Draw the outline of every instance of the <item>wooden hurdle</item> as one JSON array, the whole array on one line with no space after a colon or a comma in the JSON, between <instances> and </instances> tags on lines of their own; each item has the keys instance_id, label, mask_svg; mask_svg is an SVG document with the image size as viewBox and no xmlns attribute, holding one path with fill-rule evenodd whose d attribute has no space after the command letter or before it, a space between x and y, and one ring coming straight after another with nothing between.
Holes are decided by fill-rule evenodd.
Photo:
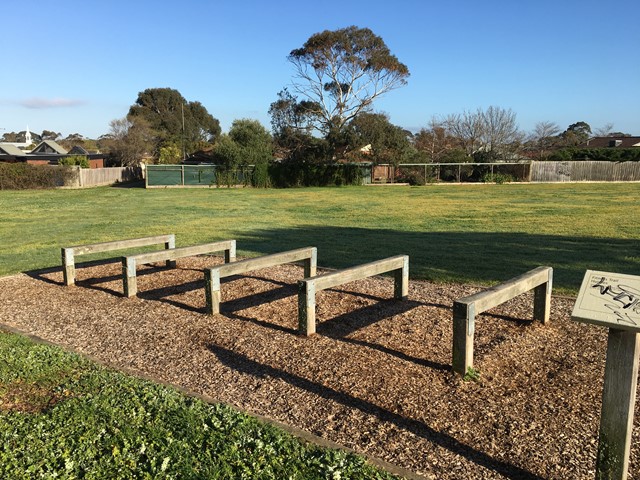
<instances>
[{"instance_id":1,"label":"wooden hurdle","mask_svg":"<svg viewBox=\"0 0 640 480\"><path fill-rule=\"evenodd\" d=\"M316 275L317 262L317 249L314 247L308 247L249 259L243 260L218 266L205 270L206 313L213 315L220 312L221 290L220 282L221 278L244 273L251 271L278 265L300 261L304 261L304 277L312 277Z\"/></svg>"},{"instance_id":2,"label":"wooden hurdle","mask_svg":"<svg viewBox=\"0 0 640 480\"><path fill-rule=\"evenodd\" d=\"M75 284L75 257L81 255L110 251L165 243L165 249L170 249L175 248L175 234L162 235L131 239L106 242L68 247L61 248L62 266L63 270L64 284L68 286ZM170 266L171 261L167 261L167 265Z\"/></svg>"},{"instance_id":3,"label":"wooden hurdle","mask_svg":"<svg viewBox=\"0 0 640 480\"><path fill-rule=\"evenodd\" d=\"M312 278L306 278L298 282L299 289L298 298L298 328L301 335L309 336L316 332L316 319L315 315L316 297L317 292L354 281L392 271L394 272L394 298L399 299L407 297L408 293L409 258L406 254L384 259L317 276Z\"/></svg>"},{"instance_id":4,"label":"wooden hurdle","mask_svg":"<svg viewBox=\"0 0 640 480\"><path fill-rule=\"evenodd\" d=\"M533 318L545 324L549 321L553 271L551 267L541 266L506 282L481 292L453 301L453 370L461 375L465 375L469 368L473 368L473 349L475 326L475 316L485 311L495 307L517 296L533 289L534 295Z\"/></svg>"},{"instance_id":5,"label":"wooden hurdle","mask_svg":"<svg viewBox=\"0 0 640 480\"><path fill-rule=\"evenodd\" d=\"M227 240L216 242L170 249L129 256L122 258L123 277L123 288L125 297L132 297L137 295L137 290L136 269L138 265L148 264L163 261L171 261L175 262L176 259L221 251L225 251L225 263L234 262L236 257L236 240Z\"/></svg>"}]
</instances>

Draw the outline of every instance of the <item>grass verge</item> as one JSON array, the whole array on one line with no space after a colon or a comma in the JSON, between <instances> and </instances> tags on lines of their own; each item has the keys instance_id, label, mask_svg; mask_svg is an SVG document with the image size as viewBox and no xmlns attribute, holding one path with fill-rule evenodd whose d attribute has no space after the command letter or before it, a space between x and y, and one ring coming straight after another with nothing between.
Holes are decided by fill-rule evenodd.
<instances>
[{"instance_id":1,"label":"grass verge","mask_svg":"<svg viewBox=\"0 0 640 480\"><path fill-rule=\"evenodd\" d=\"M276 479L391 479L395 477L374 468L361 457L349 453L309 445L274 427L220 404L211 405L184 395L175 390L107 369L77 355L66 352L59 348L35 343L21 336L0 331L0 478L23 479L39 478L194 479Z\"/></svg>"},{"instance_id":2,"label":"grass verge","mask_svg":"<svg viewBox=\"0 0 640 480\"><path fill-rule=\"evenodd\" d=\"M554 292L576 293L586 269L635 274L640 270L639 184L605 184L442 185L422 187L359 187L288 189L150 189L109 187L79 190L0 191L0 275L59 265L60 247L175 232L178 246L235 238L240 254L253 256L308 246L317 246L320 266L341 268L401 253L410 255L411 278L489 284L501 282L543 264L554 267Z\"/></svg>"}]
</instances>

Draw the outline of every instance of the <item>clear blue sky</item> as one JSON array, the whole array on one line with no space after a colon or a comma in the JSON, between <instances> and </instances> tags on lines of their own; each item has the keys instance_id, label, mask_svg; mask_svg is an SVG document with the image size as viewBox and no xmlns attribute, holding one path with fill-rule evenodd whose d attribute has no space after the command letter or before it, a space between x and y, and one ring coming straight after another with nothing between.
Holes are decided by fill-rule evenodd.
<instances>
[{"instance_id":1,"label":"clear blue sky","mask_svg":"<svg viewBox=\"0 0 640 480\"><path fill-rule=\"evenodd\" d=\"M374 30L411 72L408 85L385 95L373 107L390 115L392 123L414 130L426 126L431 117L494 105L515 111L521 129L529 132L538 121L557 122L563 129L573 122L585 121L595 129L612 122L615 129L640 136L640 1L486 0L443 1L421 0L369 1L187 0L182 1L112 0L102 2L62 0L5 0L2 4L2 57L0 82L0 132L54 130L63 134L79 133L92 139L108 132L110 120L124 117L140 91L161 86L177 89L187 100L201 102L227 132L234 118L256 118L269 128L268 107L279 91L290 83L293 71L286 58L290 51L301 46L313 33L354 25Z\"/></svg>"}]
</instances>

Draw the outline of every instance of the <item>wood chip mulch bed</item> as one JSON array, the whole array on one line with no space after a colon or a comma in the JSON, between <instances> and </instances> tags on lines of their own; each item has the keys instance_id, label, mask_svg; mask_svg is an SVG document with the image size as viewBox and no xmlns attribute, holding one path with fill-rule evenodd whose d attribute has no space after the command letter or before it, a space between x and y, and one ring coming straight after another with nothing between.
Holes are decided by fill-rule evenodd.
<instances>
[{"instance_id":1,"label":"wood chip mulch bed","mask_svg":"<svg viewBox=\"0 0 640 480\"><path fill-rule=\"evenodd\" d=\"M217 256L179 260L177 269L150 267L138 269L138 298L123 298L119 262L79 268L77 286L63 287L61 269L0 278L0 323L91 356L110 365L139 372L300 429L432 479L590 479L594 477L606 342L606 330L570 321L573 299L553 297L550 325L532 321L532 295L523 295L477 318L474 365L482 373L479 382L463 381L451 372L452 300L482 290L475 286L411 281L408 300L392 300L393 281L385 277L369 278L317 294L317 335L308 338L297 335L297 281L304 274L301 266L293 265L271 268L223 280L221 314L205 316L203 268L222 262ZM629 478L640 478L638 431L633 437Z\"/></svg>"}]
</instances>

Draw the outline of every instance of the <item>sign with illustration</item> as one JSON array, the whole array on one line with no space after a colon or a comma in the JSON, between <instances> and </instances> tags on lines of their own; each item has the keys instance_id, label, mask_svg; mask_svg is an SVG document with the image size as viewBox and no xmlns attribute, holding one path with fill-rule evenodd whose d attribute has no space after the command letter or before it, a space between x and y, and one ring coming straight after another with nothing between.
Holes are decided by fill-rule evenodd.
<instances>
[{"instance_id":1,"label":"sign with illustration","mask_svg":"<svg viewBox=\"0 0 640 480\"><path fill-rule=\"evenodd\" d=\"M629 275L587 270L582 283L572 314L572 319L581 322L619 329L640 332L640 276Z\"/></svg>"}]
</instances>

